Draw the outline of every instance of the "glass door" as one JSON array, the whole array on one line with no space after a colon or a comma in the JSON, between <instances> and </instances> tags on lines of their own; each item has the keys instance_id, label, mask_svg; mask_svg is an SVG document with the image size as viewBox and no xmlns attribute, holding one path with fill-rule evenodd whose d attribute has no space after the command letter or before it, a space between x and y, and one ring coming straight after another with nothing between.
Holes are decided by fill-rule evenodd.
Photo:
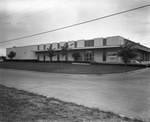
<instances>
[{"instance_id":1,"label":"glass door","mask_svg":"<svg viewBox=\"0 0 150 122\"><path fill-rule=\"evenodd\" d=\"M89 62L90 60L90 62L93 61L94 57L94 55L93 51L86 51L84 55L84 60Z\"/></svg>"}]
</instances>

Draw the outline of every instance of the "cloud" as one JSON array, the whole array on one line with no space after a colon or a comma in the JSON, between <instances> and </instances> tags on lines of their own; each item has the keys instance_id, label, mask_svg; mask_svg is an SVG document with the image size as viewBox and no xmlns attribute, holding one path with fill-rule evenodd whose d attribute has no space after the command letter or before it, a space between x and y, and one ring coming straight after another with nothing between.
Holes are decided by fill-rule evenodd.
<instances>
[{"instance_id":1,"label":"cloud","mask_svg":"<svg viewBox=\"0 0 150 122\"><path fill-rule=\"evenodd\" d=\"M131 37L135 38L135 37L141 41L142 41L141 38L144 37L148 37L150 30L150 7L146 7L144 8L138 9L133 11L127 12L129 13L125 13L121 15L120 14L120 18L122 21L122 26L126 32L129 34L127 35L132 35ZM149 0L115 0L118 7L118 11L121 11L130 9L142 6L148 4L149 4Z\"/></svg>"},{"instance_id":2,"label":"cloud","mask_svg":"<svg viewBox=\"0 0 150 122\"><path fill-rule=\"evenodd\" d=\"M7 0L7 2L4 2L6 0L2 0L6 6L0 7L0 16L2 17L11 15L13 12L20 11L28 7L35 6L34 8L26 10L22 12L17 15L5 18L4 20L0 22L0 41L10 39L16 38L37 33L69 25L76 23L81 22L99 17L105 16L111 14L122 11L145 5L150 2L147 0L62 0L60 3L60 0L18 0ZM123 36L126 38L130 38L135 40L133 41L142 41L150 39L149 35L150 25L150 7L145 8L126 13L112 17L101 20L70 28L51 33L46 34L31 38L16 41L5 44L3 47L18 45L35 44L55 42L66 41L74 39L85 39L99 37L103 37L119 35ZM34 15L31 15L41 10L45 10L42 12L40 12ZM38 4L41 2L40 7ZM8 21L12 21L9 24ZM10 10L15 9L12 11Z\"/></svg>"}]
</instances>

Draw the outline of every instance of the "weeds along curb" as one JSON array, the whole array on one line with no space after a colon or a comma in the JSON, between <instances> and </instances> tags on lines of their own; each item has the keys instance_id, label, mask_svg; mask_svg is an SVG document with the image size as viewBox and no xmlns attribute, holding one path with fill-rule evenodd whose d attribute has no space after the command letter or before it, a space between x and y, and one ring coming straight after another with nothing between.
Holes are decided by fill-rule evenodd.
<instances>
[{"instance_id":1,"label":"weeds along curb","mask_svg":"<svg viewBox=\"0 0 150 122\"><path fill-rule=\"evenodd\" d=\"M75 103L71 102L63 101L57 98L52 97L38 94L33 92L31 92L24 90L12 87L11 86L1 85L2 86L6 87L7 88L11 88L13 90L17 90L21 92L21 91L26 94L26 93L30 93L30 94L35 96L44 97L46 100L48 98L53 99L58 101L63 102L67 104L67 103L70 104L77 106L84 107L84 109L90 109L92 112L92 110L95 111L95 110L101 112L102 113L106 113L107 115L105 116L111 116L109 117L114 116L118 117L115 119L119 118L117 119L121 119L126 121L130 120L128 121L139 122L147 122L141 119L137 119L133 117L126 117L126 116L121 114L117 114L113 113L114 112L100 110L99 108L93 108L87 107L83 105L79 105Z\"/></svg>"}]
</instances>

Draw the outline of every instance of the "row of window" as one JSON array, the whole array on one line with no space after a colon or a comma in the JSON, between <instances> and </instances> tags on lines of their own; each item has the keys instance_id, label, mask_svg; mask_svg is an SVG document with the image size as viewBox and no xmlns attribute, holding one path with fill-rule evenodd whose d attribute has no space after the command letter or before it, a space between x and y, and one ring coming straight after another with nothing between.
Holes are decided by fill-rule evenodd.
<instances>
[{"instance_id":1,"label":"row of window","mask_svg":"<svg viewBox=\"0 0 150 122\"><path fill-rule=\"evenodd\" d=\"M94 40L85 40L84 43L84 47L90 47L94 46ZM107 40L105 39L103 39L103 46L106 46L107 44ZM73 42L75 43L69 44L71 45L69 46L74 45L75 49L77 46L77 42ZM57 49L60 49L60 44L58 42L57 47ZM43 49L45 50L46 49L46 45L43 45ZM38 44L38 51L40 47L39 46ZM52 44L49 45L52 46ZM67 42L66 44L68 44Z\"/></svg>"},{"instance_id":2,"label":"row of window","mask_svg":"<svg viewBox=\"0 0 150 122\"><path fill-rule=\"evenodd\" d=\"M87 47L94 46L94 40L88 40L84 41L84 46Z\"/></svg>"},{"instance_id":3,"label":"row of window","mask_svg":"<svg viewBox=\"0 0 150 122\"><path fill-rule=\"evenodd\" d=\"M94 61L94 52L92 51L86 51L84 54L84 61ZM103 61L106 61L107 54L106 51L103 51ZM60 61L60 55L58 52L56 56L57 56L57 61ZM46 61L46 56L44 53L43 57L43 61ZM65 56L65 61L68 61L68 55ZM39 61L39 54L37 56Z\"/></svg>"},{"instance_id":4,"label":"row of window","mask_svg":"<svg viewBox=\"0 0 150 122\"><path fill-rule=\"evenodd\" d=\"M43 61L46 61L46 56L48 56L44 54L43 57ZM57 61L61 60L60 59L60 57L58 53L57 55ZM69 60L68 59L68 55L65 56L65 61ZM40 59L39 53L37 56L38 60Z\"/></svg>"},{"instance_id":5,"label":"row of window","mask_svg":"<svg viewBox=\"0 0 150 122\"><path fill-rule=\"evenodd\" d=\"M84 43L85 48L86 47L89 47L94 46L94 40L86 40ZM105 39L103 39L103 46L106 46L107 44L107 40Z\"/></svg>"}]
</instances>

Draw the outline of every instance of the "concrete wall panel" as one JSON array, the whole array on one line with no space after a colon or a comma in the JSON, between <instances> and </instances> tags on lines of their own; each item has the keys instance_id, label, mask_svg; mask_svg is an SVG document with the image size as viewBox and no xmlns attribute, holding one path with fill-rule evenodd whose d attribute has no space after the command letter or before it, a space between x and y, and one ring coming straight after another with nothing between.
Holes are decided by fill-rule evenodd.
<instances>
[{"instance_id":1,"label":"concrete wall panel","mask_svg":"<svg viewBox=\"0 0 150 122\"><path fill-rule=\"evenodd\" d=\"M70 61L74 61L74 57L73 59L72 54L75 52L73 51L69 51L68 56L68 60Z\"/></svg>"},{"instance_id":2,"label":"concrete wall panel","mask_svg":"<svg viewBox=\"0 0 150 122\"><path fill-rule=\"evenodd\" d=\"M94 61L97 62L102 62L103 60L103 50L99 49L98 50L94 50Z\"/></svg>"},{"instance_id":3,"label":"concrete wall panel","mask_svg":"<svg viewBox=\"0 0 150 122\"><path fill-rule=\"evenodd\" d=\"M52 43L52 49L58 49L58 43Z\"/></svg>"},{"instance_id":4,"label":"concrete wall panel","mask_svg":"<svg viewBox=\"0 0 150 122\"><path fill-rule=\"evenodd\" d=\"M47 50L48 47L49 49L50 43L46 43L48 44L45 44L45 49Z\"/></svg>"},{"instance_id":5,"label":"concrete wall panel","mask_svg":"<svg viewBox=\"0 0 150 122\"><path fill-rule=\"evenodd\" d=\"M119 36L115 36L113 37L108 37L106 38L107 42L106 45L111 46L112 44L112 46L116 45L116 46L125 44L124 43L124 38Z\"/></svg>"},{"instance_id":6,"label":"concrete wall panel","mask_svg":"<svg viewBox=\"0 0 150 122\"><path fill-rule=\"evenodd\" d=\"M77 43L77 48L80 47L84 47L84 40L78 40Z\"/></svg>"},{"instance_id":7,"label":"concrete wall panel","mask_svg":"<svg viewBox=\"0 0 150 122\"><path fill-rule=\"evenodd\" d=\"M65 61L66 59L64 55L63 57L60 53L59 57L60 61Z\"/></svg>"},{"instance_id":8,"label":"concrete wall panel","mask_svg":"<svg viewBox=\"0 0 150 122\"><path fill-rule=\"evenodd\" d=\"M16 59L25 60L30 59L28 60L37 59L37 55L35 54L34 50L37 50L37 45L31 45L31 46L17 47L11 48L7 48L7 55L11 52L9 51L13 51L16 52L16 56L13 58ZM7 59L9 59L8 56Z\"/></svg>"},{"instance_id":9,"label":"concrete wall panel","mask_svg":"<svg viewBox=\"0 0 150 122\"><path fill-rule=\"evenodd\" d=\"M96 47L99 46L97 47L102 46L103 46L103 38L97 38L95 39L94 40L94 46Z\"/></svg>"},{"instance_id":10,"label":"concrete wall panel","mask_svg":"<svg viewBox=\"0 0 150 122\"><path fill-rule=\"evenodd\" d=\"M114 49L110 48L112 49L107 49L106 54L106 62L117 62L121 61L117 54L118 54L118 49Z\"/></svg>"},{"instance_id":11,"label":"concrete wall panel","mask_svg":"<svg viewBox=\"0 0 150 122\"><path fill-rule=\"evenodd\" d=\"M60 44L59 42L60 46L65 46L63 45L67 42L60 42Z\"/></svg>"},{"instance_id":12,"label":"concrete wall panel","mask_svg":"<svg viewBox=\"0 0 150 122\"><path fill-rule=\"evenodd\" d=\"M75 46L75 41L68 41L68 44L69 48L74 48Z\"/></svg>"},{"instance_id":13,"label":"concrete wall panel","mask_svg":"<svg viewBox=\"0 0 150 122\"><path fill-rule=\"evenodd\" d=\"M16 48L7 48L6 51L6 59L9 59L7 55L11 52L11 51L16 52L15 49Z\"/></svg>"},{"instance_id":14,"label":"concrete wall panel","mask_svg":"<svg viewBox=\"0 0 150 122\"><path fill-rule=\"evenodd\" d=\"M43 61L43 54L39 54L39 61Z\"/></svg>"},{"instance_id":15,"label":"concrete wall panel","mask_svg":"<svg viewBox=\"0 0 150 122\"><path fill-rule=\"evenodd\" d=\"M39 50L44 50L44 44L40 44L39 46Z\"/></svg>"}]
</instances>

